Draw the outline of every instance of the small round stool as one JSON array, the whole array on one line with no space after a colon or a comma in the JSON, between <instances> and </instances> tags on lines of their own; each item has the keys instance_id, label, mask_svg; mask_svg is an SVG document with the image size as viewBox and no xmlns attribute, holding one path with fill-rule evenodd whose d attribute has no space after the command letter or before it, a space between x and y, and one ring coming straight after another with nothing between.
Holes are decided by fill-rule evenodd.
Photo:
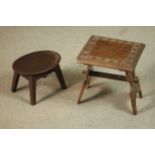
<instances>
[{"instance_id":1,"label":"small round stool","mask_svg":"<svg viewBox=\"0 0 155 155\"><path fill-rule=\"evenodd\" d=\"M59 81L60 85L61 85L62 89L66 89L66 85L60 68L59 63L61 59L60 55L58 53L51 51L37 51L39 52L34 52L23 56L18 59L14 62L12 68L13 66L14 73L12 85L12 92L14 92L16 91L20 75L26 78L29 82L30 94L31 105L35 105L36 103L36 80L38 80L40 78L45 77L49 74L53 72L55 72Z\"/></svg>"}]
</instances>

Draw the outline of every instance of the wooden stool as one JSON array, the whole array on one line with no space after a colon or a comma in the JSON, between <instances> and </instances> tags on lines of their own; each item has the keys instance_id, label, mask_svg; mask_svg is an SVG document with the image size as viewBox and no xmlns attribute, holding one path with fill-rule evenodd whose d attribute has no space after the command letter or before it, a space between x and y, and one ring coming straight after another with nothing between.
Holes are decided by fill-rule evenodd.
<instances>
[{"instance_id":1,"label":"wooden stool","mask_svg":"<svg viewBox=\"0 0 155 155\"><path fill-rule=\"evenodd\" d=\"M16 91L20 75L26 78L29 82L30 92L30 96L31 104L34 105L36 104L36 80L38 80L40 78L45 77L49 74L53 72L55 72L59 81L61 85L62 89L66 89L66 85L64 79L59 65L60 59L61 59L59 54L55 52L51 51L40 51L32 53L31 53L21 57L14 62L13 65L14 74L13 78L12 87L12 92L14 92Z\"/></svg>"},{"instance_id":2,"label":"wooden stool","mask_svg":"<svg viewBox=\"0 0 155 155\"><path fill-rule=\"evenodd\" d=\"M135 115L137 114L136 102L136 98L137 92L139 95L141 99L142 97L142 92L140 86L139 80L135 73L135 71L136 65L145 46L144 44L140 43L132 42L121 40L110 38L99 36L91 36L90 38L82 50L77 59L78 59L78 63L82 64L87 65L86 76L86 77L82 85L82 86L78 100L78 103L80 103L83 92L86 87L89 86L91 76L95 76L125 81L128 81L130 85L130 97L134 116ZM125 76L100 72L94 71L92 69L93 66L104 67L113 69L117 69L125 72Z\"/></svg>"}]
</instances>

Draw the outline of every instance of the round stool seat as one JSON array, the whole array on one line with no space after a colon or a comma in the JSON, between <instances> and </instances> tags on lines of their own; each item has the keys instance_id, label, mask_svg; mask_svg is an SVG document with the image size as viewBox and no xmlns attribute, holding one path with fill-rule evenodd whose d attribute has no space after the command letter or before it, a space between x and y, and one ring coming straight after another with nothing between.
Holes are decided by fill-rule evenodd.
<instances>
[{"instance_id":1,"label":"round stool seat","mask_svg":"<svg viewBox=\"0 0 155 155\"><path fill-rule=\"evenodd\" d=\"M51 51L37 51L39 52L34 52L23 56L16 60L13 64L13 69L20 74L25 75L36 75L50 71L56 67L59 64L60 60L60 55L58 53Z\"/></svg>"},{"instance_id":2,"label":"round stool seat","mask_svg":"<svg viewBox=\"0 0 155 155\"><path fill-rule=\"evenodd\" d=\"M40 51L31 53L23 56L18 59L13 63L13 67L14 73L12 84L12 89L11 87L12 92L15 92L17 88L20 76L22 76L28 80L29 81L30 95L30 100L32 105L35 105L36 103L36 81L41 78L43 77L44 78L49 74L53 72L55 72L55 73L62 88L62 89L66 89L67 88L61 71L60 64L59 65L61 57L60 56L57 52L50 51L44 50L46 51Z\"/></svg>"}]
</instances>

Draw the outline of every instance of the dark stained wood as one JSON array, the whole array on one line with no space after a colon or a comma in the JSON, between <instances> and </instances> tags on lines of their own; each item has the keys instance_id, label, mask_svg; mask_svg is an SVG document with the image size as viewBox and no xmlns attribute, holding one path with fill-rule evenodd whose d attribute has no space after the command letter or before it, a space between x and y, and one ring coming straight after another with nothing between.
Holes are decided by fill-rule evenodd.
<instances>
[{"instance_id":1,"label":"dark stained wood","mask_svg":"<svg viewBox=\"0 0 155 155\"><path fill-rule=\"evenodd\" d=\"M36 103L36 81L35 77L31 76L29 79L29 83L30 93L30 99L31 105L35 105Z\"/></svg>"},{"instance_id":2,"label":"dark stained wood","mask_svg":"<svg viewBox=\"0 0 155 155\"><path fill-rule=\"evenodd\" d=\"M100 72L94 71L91 70L87 68L86 72L86 77L82 85L82 86L78 100L78 103L80 103L81 98L85 88L88 85L90 76L102 77L105 78L118 80L125 81L129 82L130 88L130 97L133 113L135 116L137 113L136 100L136 96L138 92L140 98L142 98L143 97L140 85L139 79L135 74L135 69L141 54L145 46L143 43L140 43L122 40L111 38L100 36L91 36L77 58L78 62L78 63L83 64L89 66L94 66L110 68L115 69L126 72L126 76Z\"/></svg>"},{"instance_id":3,"label":"dark stained wood","mask_svg":"<svg viewBox=\"0 0 155 155\"><path fill-rule=\"evenodd\" d=\"M37 51L39 52L34 52L23 56L16 60L13 64L13 69L19 73L19 74L26 75L36 75L44 73L49 71L54 68L55 68L60 61L60 55L58 53L49 51Z\"/></svg>"},{"instance_id":4,"label":"dark stained wood","mask_svg":"<svg viewBox=\"0 0 155 155\"><path fill-rule=\"evenodd\" d=\"M64 80L61 70L59 65L58 65L55 71L56 74L60 84L62 88L62 89L66 89L67 87Z\"/></svg>"},{"instance_id":5,"label":"dark stained wood","mask_svg":"<svg viewBox=\"0 0 155 155\"><path fill-rule=\"evenodd\" d=\"M61 58L59 54L55 52L51 51L37 51L39 52L34 52L21 57L14 62L13 65L14 75L12 85L12 92L16 91L16 90L20 75L26 78L29 82L30 92L30 96L31 104L34 105L36 104L36 83L38 79L45 77L49 74L53 72L55 72L57 76L62 88L64 89L67 88L61 71L59 63Z\"/></svg>"},{"instance_id":6,"label":"dark stained wood","mask_svg":"<svg viewBox=\"0 0 155 155\"><path fill-rule=\"evenodd\" d=\"M12 92L15 92L17 88L19 80L20 75L16 72L14 72L13 80L12 85L12 90L11 88Z\"/></svg>"}]
</instances>

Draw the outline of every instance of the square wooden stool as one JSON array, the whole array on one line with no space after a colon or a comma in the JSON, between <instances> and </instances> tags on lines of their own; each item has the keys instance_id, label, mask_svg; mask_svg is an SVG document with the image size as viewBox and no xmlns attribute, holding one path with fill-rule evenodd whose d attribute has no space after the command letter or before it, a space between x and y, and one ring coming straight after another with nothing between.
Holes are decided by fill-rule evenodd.
<instances>
[{"instance_id":1,"label":"square wooden stool","mask_svg":"<svg viewBox=\"0 0 155 155\"><path fill-rule=\"evenodd\" d=\"M82 85L82 86L78 100L78 104L80 103L81 99L83 93L85 88L89 85L91 78L89 77L93 76L102 77L112 79L120 80L129 82L130 86L130 96L133 113L135 116L137 114L136 101L136 97L138 92L140 98L142 98L142 93L138 77L136 76L135 71L136 66L142 52L145 46L143 43L140 43L127 41L116 39L100 36L91 36L90 38L82 50L77 59L78 63L82 64L87 65L86 76L86 77ZM92 67L94 66L103 67L120 70L125 72L125 76L113 74L94 71L93 71Z\"/></svg>"}]
</instances>

